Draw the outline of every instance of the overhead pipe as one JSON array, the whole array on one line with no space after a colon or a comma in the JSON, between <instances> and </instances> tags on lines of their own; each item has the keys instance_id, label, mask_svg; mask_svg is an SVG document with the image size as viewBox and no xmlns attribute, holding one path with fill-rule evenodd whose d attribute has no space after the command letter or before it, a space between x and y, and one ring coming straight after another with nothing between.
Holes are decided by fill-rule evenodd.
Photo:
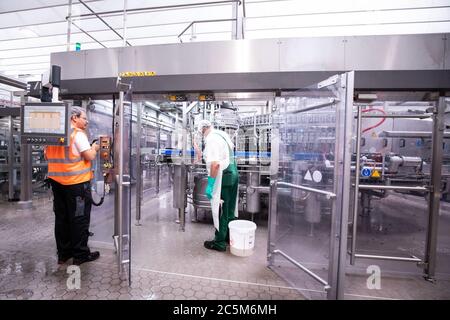
<instances>
[{"instance_id":1,"label":"overhead pipe","mask_svg":"<svg viewBox=\"0 0 450 320\"><path fill-rule=\"evenodd\" d=\"M214 5L230 3L237 3L241 4L241 0L226 0L224 1L213 1L198 3L179 4L175 5L171 5L151 7L137 8L127 10L128 13L134 12L145 11L152 11L172 9L182 8L189 7L196 7L201 6ZM112 11L107 11L94 13L90 13L78 15L72 17L81 18L86 17L94 15L107 15L111 14L122 13L124 10L114 10Z\"/></svg>"},{"instance_id":2,"label":"overhead pipe","mask_svg":"<svg viewBox=\"0 0 450 320\"><path fill-rule=\"evenodd\" d=\"M127 41L113 28L102 18L101 19L100 15L93 10L81 0L78 0L81 4L85 6L88 10L92 12L92 15L94 15L101 21L110 29L123 40L125 41L127 45L131 46L131 44ZM120 10L121 13L124 10ZM72 17L73 19L73 16Z\"/></svg>"}]
</instances>

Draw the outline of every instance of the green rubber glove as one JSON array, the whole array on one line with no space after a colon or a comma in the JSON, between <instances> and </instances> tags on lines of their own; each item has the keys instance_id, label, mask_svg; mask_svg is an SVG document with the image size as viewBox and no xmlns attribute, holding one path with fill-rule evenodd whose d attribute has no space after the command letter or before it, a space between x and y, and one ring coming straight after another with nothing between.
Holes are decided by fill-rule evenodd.
<instances>
[{"instance_id":1,"label":"green rubber glove","mask_svg":"<svg viewBox=\"0 0 450 320\"><path fill-rule=\"evenodd\" d=\"M213 191L214 189L214 185L216 178L215 178L208 176L208 183L205 192L205 194L210 201L212 198Z\"/></svg>"}]
</instances>

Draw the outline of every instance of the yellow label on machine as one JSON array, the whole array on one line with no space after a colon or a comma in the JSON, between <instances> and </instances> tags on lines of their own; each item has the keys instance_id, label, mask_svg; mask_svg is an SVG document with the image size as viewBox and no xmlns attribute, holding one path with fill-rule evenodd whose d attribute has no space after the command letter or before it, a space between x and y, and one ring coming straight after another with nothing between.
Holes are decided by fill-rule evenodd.
<instances>
[{"instance_id":1,"label":"yellow label on machine","mask_svg":"<svg viewBox=\"0 0 450 320\"><path fill-rule=\"evenodd\" d=\"M371 177L374 178L379 178L381 177L379 171L377 170L373 170Z\"/></svg>"},{"instance_id":2,"label":"yellow label on machine","mask_svg":"<svg viewBox=\"0 0 450 320\"><path fill-rule=\"evenodd\" d=\"M140 71L134 72L128 71L126 72L120 72L119 75L121 77L138 77L155 76L156 74L156 73L152 71Z\"/></svg>"},{"instance_id":3,"label":"yellow label on machine","mask_svg":"<svg viewBox=\"0 0 450 320\"><path fill-rule=\"evenodd\" d=\"M179 94L177 95L169 95L168 97L170 101L178 102L181 101L187 101L187 97L185 95Z\"/></svg>"}]
</instances>

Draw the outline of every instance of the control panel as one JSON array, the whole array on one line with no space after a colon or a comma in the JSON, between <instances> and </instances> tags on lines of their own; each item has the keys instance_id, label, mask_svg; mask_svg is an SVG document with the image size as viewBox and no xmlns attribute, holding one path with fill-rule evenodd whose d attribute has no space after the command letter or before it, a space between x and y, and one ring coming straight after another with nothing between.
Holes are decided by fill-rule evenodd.
<instances>
[{"instance_id":1,"label":"control panel","mask_svg":"<svg viewBox=\"0 0 450 320\"><path fill-rule=\"evenodd\" d=\"M99 139L99 147L100 145L99 153L100 163L102 172L105 177L107 182L110 183L112 179L113 175L112 173L113 167L111 156L111 137L109 136L100 136Z\"/></svg>"},{"instance_id":2,"label":"control panel","mask_svg":"<svg viewBox=\"0 0 450 320\"><path fill-rule=\"evenodd\" d=\"M52 103L48 102L40 103L27 103L21 107L21 144L46 145L52 145L67 146L69 143L69 127L70 123L69 118L69 105L61 102Z\"/></svg>"}]
</instances>

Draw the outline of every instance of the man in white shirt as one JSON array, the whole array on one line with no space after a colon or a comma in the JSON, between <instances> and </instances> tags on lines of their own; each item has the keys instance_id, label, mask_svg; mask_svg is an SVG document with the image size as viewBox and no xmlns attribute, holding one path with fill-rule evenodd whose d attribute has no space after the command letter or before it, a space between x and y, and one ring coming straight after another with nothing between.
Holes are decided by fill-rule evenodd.
<instances>
[{"instance_id":1,"label":"man in white shirt","mask_svg":"<svg viewBox=\"0 0 450 320\"><path fill-rule=\"evenodd\" d=\"M215 237L213 241L204 241L204 246L208 249L220 251L226 251L227 242L229 238L228 224L238 216L237 204L239 177L233 151L234 146L227 133L214 129L208 120L201 120L198 127L198 131L204 136L206 144L204 153L208 174L208 184L204 194L210 199L215 230ZM222 211L219 219L219 209L222 202Z\"/></svg>"}]
</instances>

